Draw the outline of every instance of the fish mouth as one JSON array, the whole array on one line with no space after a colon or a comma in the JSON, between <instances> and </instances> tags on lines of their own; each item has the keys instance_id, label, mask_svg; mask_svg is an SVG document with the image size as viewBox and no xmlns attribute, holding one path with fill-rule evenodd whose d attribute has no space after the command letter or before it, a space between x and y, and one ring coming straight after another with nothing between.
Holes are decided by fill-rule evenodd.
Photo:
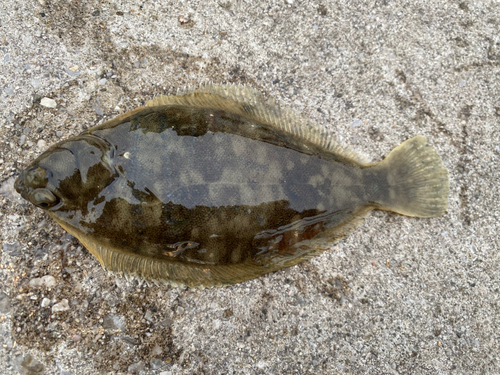
<instances>
[{"instance_id":1,"label":"fish mouth","mask_svg":"<svg viewBox=\"0 0 500 375\"><path fill-rule=\"evenodd\" d=\"M41 167L37 166L22 171L15 181L14 184L14 188L22 197L36 206L45 209L55 209L61 206L61 199L47 187L47 170Z\"/></svg>"}]
</instances>

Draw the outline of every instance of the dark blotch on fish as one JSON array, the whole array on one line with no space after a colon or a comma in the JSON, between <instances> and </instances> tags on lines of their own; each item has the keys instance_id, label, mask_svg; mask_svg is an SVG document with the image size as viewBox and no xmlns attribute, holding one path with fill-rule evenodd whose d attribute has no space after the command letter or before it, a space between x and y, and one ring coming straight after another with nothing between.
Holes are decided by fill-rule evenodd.
<instances>
[{"instance_id":1,"label":"dark blotch on fish","mask_svg":"<svg viewBox=\"0 0 500 375\"><path fill-rule=\"evenodd\" d=\"M435 151L422 136L415 137L398 146L381 163L369 164L356 153L338 142L328 130L304 120L247 87L213 85L176 95L155 98L144 107L134 110L51 147L22 172L14 186L23 197L44 210L88 249L108 270L138 274L145 278L189 285L217 285L241 282L306 260L330 247L332 243L350 232L371 209L389 210L410 216L431 217L442 215L447 209L448 175Z\"/></svg>"}]
</instances>

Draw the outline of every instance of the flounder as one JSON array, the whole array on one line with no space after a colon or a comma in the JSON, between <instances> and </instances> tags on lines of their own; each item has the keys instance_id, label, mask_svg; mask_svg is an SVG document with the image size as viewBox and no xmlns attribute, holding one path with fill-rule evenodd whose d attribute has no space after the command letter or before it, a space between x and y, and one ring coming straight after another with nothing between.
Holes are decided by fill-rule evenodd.
<instances>
[{"instance_id":1,"label":"flounder","mask_svg":"<svg viewBox=\"0 0 500 375\"><path fill-rule=\"evenodd\" d=\"M355 152L338 141L331 131L303 119L254 90L244 86L211 85L169 96L159 96L141 107L85 131L77 136L53 145L20 174L14 186L23 197L44 210L66 230L78 239L108 270L135 274L145 278L192 286L222 285L240 282L302 262L322 252L354 228L371 209L379 209L425 218L442 215L447 210L448 174L438 155L422 135L411 138L397 147L381 162L370 164Z\"/></svg>"}]
</instances>

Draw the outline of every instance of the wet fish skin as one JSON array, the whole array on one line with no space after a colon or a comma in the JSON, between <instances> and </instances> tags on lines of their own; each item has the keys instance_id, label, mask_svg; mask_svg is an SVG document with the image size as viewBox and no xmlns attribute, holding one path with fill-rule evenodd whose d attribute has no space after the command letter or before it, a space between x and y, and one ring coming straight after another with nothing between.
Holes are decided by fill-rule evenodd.
<instances>
[{"instance_id":1,"label":"wet fish skin","mask_svg":"<svg viewBox=\"0 0 500 375\"><path fill-rule=\"evenodd\" d=\"M215 86L176 96L154 99L151 103L51 147L20 174L15 186L23 197L42 208L64 228L79 239L108 270L138 274L144 277L189 285L218 285L239 282L301 262L327 249L329 245L349 232L373 208L386 209L412 216L430 217L440 215L446 210L448 187L447 173L439 158L423 137L415 137L396 148L384 162L373 164L361 163L354 152L341 146L324 129L294 117L253 90L232 86Z\"/></svg>"}]
</instances>

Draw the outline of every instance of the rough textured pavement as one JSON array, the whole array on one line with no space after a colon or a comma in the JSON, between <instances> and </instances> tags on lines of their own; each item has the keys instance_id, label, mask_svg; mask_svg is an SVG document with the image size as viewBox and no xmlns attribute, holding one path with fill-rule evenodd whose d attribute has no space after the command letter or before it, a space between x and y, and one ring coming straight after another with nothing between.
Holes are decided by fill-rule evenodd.
<instances>
[{"instance_id":1,"label":"rough textured pavement","mask_svg":"<svg viewBox=\"0 0 500 375\"><path fill-rule=\"evenodd\" d=\"M112 1L3 0L0 5L0 374L97 374L126 373L155 374L344 374L500 374L499 230L500 130L500 3L493 1L369 1L365 2L280 0L276 1ZM249 84L335 131L348 144L376 162L404 140L421 133L435 146L450 171L449 213L438 219L416 219L375 211L351 236L310 262L231 287L199 290L148 285L107 274L84 248L44 214L12 193L13 177L49 145L142 104L156 95L211 81Z\"/></svg>"}]
</instances>

